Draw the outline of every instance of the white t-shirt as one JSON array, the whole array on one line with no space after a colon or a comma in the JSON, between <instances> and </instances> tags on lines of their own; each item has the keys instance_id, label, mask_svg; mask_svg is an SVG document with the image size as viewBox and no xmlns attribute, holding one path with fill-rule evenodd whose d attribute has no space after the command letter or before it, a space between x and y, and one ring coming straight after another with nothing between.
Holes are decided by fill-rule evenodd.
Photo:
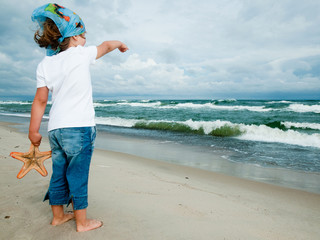
<instances>
[{"instance_id":1,"label":"white t-shirt","mask_svg":"<svg viewBox=\"0 0 320 240\"><path fill-rule=\"evenodd\" d=\"M84 127L95 126L94 117L95 114L93 106L91 78L89 68L90 64L94 64L97 54L97 48L93 46L86 47L78 46L76 47L71 47L64 51L54 56L46 56L39 64L37 70L37 88L44 87L46 86L52 93L52 106L49 115L48 131L60 128L73 127Z\"/></svg>"}]
</instances>

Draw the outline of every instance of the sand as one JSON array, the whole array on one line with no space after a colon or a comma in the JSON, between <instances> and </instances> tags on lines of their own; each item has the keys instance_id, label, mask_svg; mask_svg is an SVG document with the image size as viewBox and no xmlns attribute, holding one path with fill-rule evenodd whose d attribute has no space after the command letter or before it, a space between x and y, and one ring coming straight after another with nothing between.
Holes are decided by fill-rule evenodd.
<instances>
[{"instance_id":1,"label":"sand","mask_svg":"<svg viewBox=\"0 0 320 240\"><path fill-rule=\"evenodd\" d=\"M26 134L17 132L6 123L0 123L0 152L1 170L0 221L0 239L90 239L135 240L150 239L154 240L221 239L291 239L319 239L320 233L320 194L311 193L252 181L207 171L134 156L125 153L108 151L96 149L92 161L89 184L89 198L88 217L104 221L104 226L96 230L84 233L77 233L74 220L55 227L50 225L52 214L47 202L41 202L47 190L51 173L51 159L45 160L45 166L49 173L48 177L43 177L37 172L33 170L20 180L15 177L24 163L9 157L11 151L26 152L30 145ZM44 151L49 150L48 140L44 138L39 150Z\"/></svg>"}]
</instances>

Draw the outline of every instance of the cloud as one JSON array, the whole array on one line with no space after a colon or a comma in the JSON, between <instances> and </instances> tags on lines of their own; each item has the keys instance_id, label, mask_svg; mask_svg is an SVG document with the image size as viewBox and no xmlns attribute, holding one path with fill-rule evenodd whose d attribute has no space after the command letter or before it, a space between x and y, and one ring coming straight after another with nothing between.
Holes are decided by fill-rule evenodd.
<instances>
[{"instance_id":1,"label":"cloud","mask_svg":"<svg viewBox=\"0 0 320 240\"><path fill-rule=\"evenodd\" d=\"M143 59L137 54L131 54L125 61L117 65L110 62L100 61L102 62L96 64L93 69L93 76L95 79L99 79L94 85L94 91L99 94L107 93L112 94L118 93L125 94L129 93L135 95L168 95L169 93L173 94L182 91L189 87L187 84L189 77L185 74L184 69L182 69L173 64L162 63L158 63L152 58ZM98 71L98 69L106 69L105 72Z\"/></svg>"},{"instance_id":2,"label":"cloud","mask_svg":"<svg viewBox=\"0 0 320 240\"><path fill-rule=\"evenodd\" d=\"M154 2L147 1L113 0L108 1L96 0L89 1L77 0L62 1L58 3L74 10L85 21L87 32L87 45L97 45L106 40L118 39L124 41L130 48L129 52L123 54L116 51L109 54L100 60L92 68L92 75L94 95L102 98L128 96L137 98L147 96L155 98L210 98L221 97L250 98L274 96L281 98L296 96L320 98L320 92L320 14L320 3L313 1L284 0L256 1L243 0L199 1L192 0L178 1L161 0ZM32 95L35 90L35 68L44 56L44 50L38 48L33 41L33 35L36 25L29 19L34 8L48 2L43 0L35 2L30 0L21 1L13 0L2 3L3 12L0 18L2 33L0 40L0 82L3 96Z\"/></svg>"}]
</instances>

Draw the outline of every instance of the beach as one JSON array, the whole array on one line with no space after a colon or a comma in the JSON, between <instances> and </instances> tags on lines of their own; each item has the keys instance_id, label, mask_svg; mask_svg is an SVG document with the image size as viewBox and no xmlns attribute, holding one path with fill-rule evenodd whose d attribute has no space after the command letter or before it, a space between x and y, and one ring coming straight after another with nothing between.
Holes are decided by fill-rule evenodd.
<instances>
[{"instance_id":1,"label":"beach","mask_svg":"<svg viewBox=\"0 0 320 240\"><path fill-rule=\"evenodd\" d=\"M239 178L218 173L141 157L119 152L96 149L93 156L90 173L89 186L89 198L88 217L102 220L105 224L99 229L84 233L76 233L74 219L60 226L54 227L50 225L51 217L51 210L47 202L42 202L49 183L51 172L51 159L45 160L45 166L49 174L45 178L33 169L20 181L16 177L23 164L19 161L8 156L11 151L24 152L28 150L30 145L26 133L19 132L9 124L2 122L0 128L1 134L0 155L1 163L0 232L1 239L175 239L318 239L320 232L320 195L315 193L307 192ZM40 147L41 152L49 150L48 141L45 136ZM65 211L71 211L70 207Z\"/></svg>"}]
</instances>

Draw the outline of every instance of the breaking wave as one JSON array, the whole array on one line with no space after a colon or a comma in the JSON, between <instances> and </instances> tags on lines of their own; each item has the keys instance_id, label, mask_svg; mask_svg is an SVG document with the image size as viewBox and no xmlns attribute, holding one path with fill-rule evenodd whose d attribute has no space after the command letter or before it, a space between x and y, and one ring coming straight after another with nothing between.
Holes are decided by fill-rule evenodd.
<instances>
[{"instance_id":1,"label":"breaking wave","mask_svg":"<svg viewBox=\"0 0 320 240\"><path fill-rule=\"evenodd\" d=\"M313 105L297 104L290 104L287 109L291 111L302 113L310 112L319 113L320 113L320 105Z\"/></svg>"},{"instance_id":2,"label":"breaking wave","mask_svg":"<svg viewBox=\"0 0 320 240\"><path fill-rule=\"evenodd\" d=\"M208 108L218 110L238 111L246 110L250 111L259 112L267 112L272 110L274 109L269 108L265 108L265 106L242 106L238 105L234 106L218 105L211 103L200 104L192 103L180 103L176 105L161 106L160 108L169 108L173 109L186 108L192 108L196 109L203 108Z\"/></svg>"},{"instance_id":3,"label":"breaking wave","mask_svg":"<svg viewBox=\"0 0 320 240\"><path fill-rule=\"evenodd\" d=\"M290 129L285 131L280 128L271 127L266 125L255 125L237 124L227 121L222 121L218 120L214 121L195 121L191 120L183 121L164 121L142 120L133 119L111 118L105 118L101 117L96 119L97 124L143 129L158 130L176 132L214 136L221 137L234 137L245 140L268 142L276 142L303 146L320 148L320 134L316 133L312 134L301 133ZM283 124L283 125L287 124L289 126L289 122L288 122ZM317 124L313 127L319 127Z\"/></svg>"}]
</instances>

